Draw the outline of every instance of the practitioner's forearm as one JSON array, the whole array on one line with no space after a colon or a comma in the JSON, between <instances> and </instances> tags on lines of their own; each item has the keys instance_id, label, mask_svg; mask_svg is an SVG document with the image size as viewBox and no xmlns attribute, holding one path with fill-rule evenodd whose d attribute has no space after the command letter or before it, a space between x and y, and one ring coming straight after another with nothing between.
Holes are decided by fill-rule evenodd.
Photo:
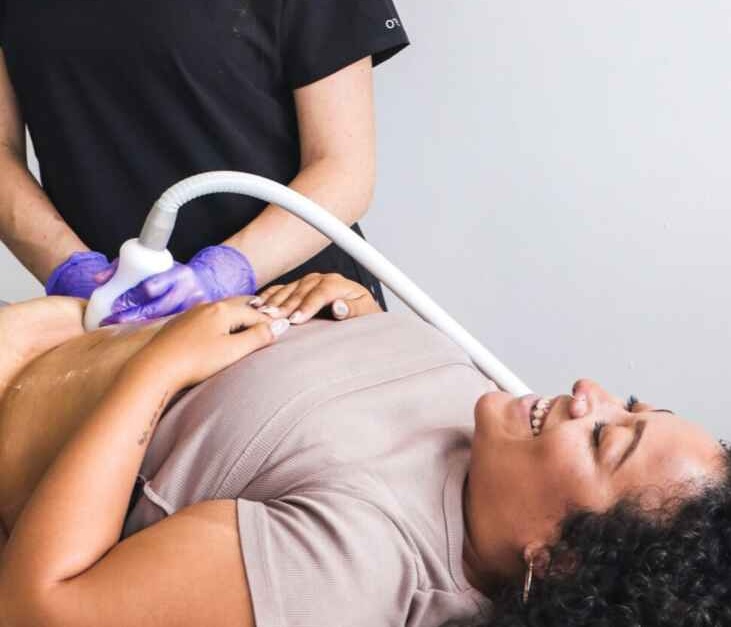
<instances>
[{"instance_id":1,"label":"practitioner's forearm","mask_svg":"<svg viewBox=\"0 0 731 627\"><path fill-rule=\"evenodd\" d=\"M330 244L330 240L297 216L278 206L269 204L249 225L222 243L236 248L245 254L253 266L258 286L262 286L302 264ZM344 223L350 226L365 214L372 197L375 181L374 169L370 164L341 158L331 157L318 159L302 169L289 186L329 210Z\"/></svg>"},{"instance_id":2,"label":"practitioner's forearm","mask_svg":"<svg viewBox=\"0 0 731 627\"><path fill-rule=\"evenodd\" d=\"M6 147L0 147L0 239L29 271L44 284L54 268L76 251L85 251L89 249L65 222L29 170L21 156Z\"/></svg>"},{"instance_id":3,"label":"practitioner's forearm","mask_svg":"<svg viewBox=\"0 0 731 627\"><path fill-rule=\"evenodd\" d=\"M0 561L0 592L4 595L32 595L44 593L60 582L82 573L106 554L118 541L135 479L154 429L168 401L182 386L142 355L132 359L122 371L116 382L50 466L25 507L12 532Z\"/></svg>"}]
</instances>

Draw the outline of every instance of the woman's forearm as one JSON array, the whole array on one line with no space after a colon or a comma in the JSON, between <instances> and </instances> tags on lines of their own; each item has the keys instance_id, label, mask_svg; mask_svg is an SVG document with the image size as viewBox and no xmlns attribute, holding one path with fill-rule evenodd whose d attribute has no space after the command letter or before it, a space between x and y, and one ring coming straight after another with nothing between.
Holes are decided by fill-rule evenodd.
<instances>
[{"instance_id":1,"label":"woman's forearm","mask_svg":"<svg viewBox=\"0 0 731 627\"><path fill-rule=\"evenodd\" d=\"M302 264L331 243L329 239L298 217L281 207L269 204L260 215L239 232L223 243L236 248L245 254L254 268L258 286L262 286ZM303 168L289 186L327 209L347 225L351 225L364 215L372 198L375 176L371 169L356 161L333 157L324 157Z\"/></svg>"},{"instance_id":2,"label":"woman's forearm","mask_svg":"<svg viewBox=\"0 0 731 627\"><path fill-rule=\"evenodd\" d=\"M82 573L104 556L118 541L135 479L154 429L169 399L181 386L141 355L125 365L116 382L50 466L23 510L0 557L0 592L3 597L42 594L58 583Z\"/></svg>"},{"instance_id":3,"label":"woman's forearm","mask_svg":"<svg viewBox=\"0 0 731 627\"><path fill-rule=\"evenodd\" d=\"M65 222L20 157L6 147L1 147L0 155L0 239L29 271L40 281L44 283L55 267L76 251L85 251L89 249Z\"/></svg>"}]
</instances>

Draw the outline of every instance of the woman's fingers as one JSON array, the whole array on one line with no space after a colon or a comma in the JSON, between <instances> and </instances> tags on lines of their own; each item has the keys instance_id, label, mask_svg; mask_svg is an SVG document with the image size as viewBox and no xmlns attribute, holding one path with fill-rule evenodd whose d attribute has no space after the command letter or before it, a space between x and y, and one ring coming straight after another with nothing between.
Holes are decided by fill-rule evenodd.
<instances>
[{"instance_id":1,"label":"woman's fingers","mask_svg":"<svg viewBox=\"0 0 731 627\"><path fill-rule=\"evenodd\" d=\"M239 332L244 328L260 323L264 323L268 324L272 321L270 317L250 306L251 301L250 296L244 295L245 296L230 297L221 302L223 311L220 314L227 316L223 325L225 329L227 324L231 333Z\"/></svg>"},{"instance_id":2,"label":"woman's fingers","mask_svg":"<svg viewBox=\"0 0 731 627\"><path fill-rule=\"evenodd\" d=\"M378 306L374 307L374 303L372 298L368 292L361 295L347 300L339 299L335 300L332 305L332 312L334 317L339 320L344 320L370 314L381 310Z\"/></svg>"},{"instance_id":3,"label":"woman's fingers","mask_svg":"<svg viewBox=\"0 0 731 627\"><path fill-rule=\"evenodd\" d=\"M336 273L323 274L311 273L299 280L286 285L271 286L262 292L258 297L251 300L250 304L274 319L288 318L293 324L301 324L309 320L325 307L330 307L334 318L340 320L376 312L380 309L368 290L361 285Z\"/></svg>"},{"instance_id":4,"label":"woman's fingers","mask_svg":"<svg viewBox=\"0 0 731 627\"><path fill-rule=\"evenodd\" d=\"M287 298L282 300L278 305L279 313L279 317L289 317L298 309L305 298L310 294L321 288L325 282L324 275L316 274L311 274L303 278L287 296ZM334 292L332 300L340 295ZM323 303L323 307L328 303Z\"/></svg>"},{"instance_id":5,"label":"woman's fingers","mask_svg":"<svg viewBox=\"0 0 731 627\"><path fill-rule=\"evenodd\" d=\"M286 319L282 320L270 320L266 322L259 322L251 326L247 326L244 331L231 333L222 344L220 358L226 365L234 362L272 343L289 327L289 323ZM280 325L274 328L276 324Z\"/></svg>"},{"instance_id":6,"label":"woman's fingers","mask_svg":"<svg viewBox=\"0 0 731 627\"><path fill-rule=\"evenodd\" d=\"M268 316L248 306L248 297L234 297L221 302L221 306L217 312L219 328L225 332L219 348L220 352L217 356L223 363L229 364L250 354L257 350L274 342L289 326L289 320L273 320Z\"/></svg>"},{"instance_id":7,"label":"woman's fingers","mask_svg":"<svg viewBox=\"0 0 731 627\"><path fill-rule=\"evenodd\" d=\"M288 286L280 283L269 287L261 292L250 301L250 305L253 307L258 307L270 305L269 301L276 293Z\"/></svg>"},{"instance_id":8,"label":"woman's fingers","mask_svg":"<svg viewBox=\"0 0 731 627\"><path fill-rule=\"evenodd\" d=\"M331 306L331 310L334 317L339 320L343 320L352 317L352 308L348 306L347 302L341 299L336 299Z\"/></svg>"},{"instance_id":9,"label":"woman's fingers","mask_svg":"<svg viewBox=\"0 0 731 627\"><path fill-rule=\"evenodd\" d=\"M271 286L259 294L252 302L252 306L259 308L264 307L273 307L278 309L287 310L289 301L298 294L303 294L311 290L325 275L318 273L310 273L300 279L285 285L277 285ZM284 316L289 315L284 312Z\"/></svg>"},{"instance_id":10,"label":"woman's fingers","mask_svg":"<svg viewBox=\"0 0 731 627\"><path fill-rule=\"evenodd\" d=\"M338 320L356 316L360 308L356 309L352 304L358 300L358 291L343 290L341 284L321 282L319 286L305 295L299 303L294 303L286 309L294 309L293 313L289 316L291 323L300 324L310 319L326 306L331 305L333 313ZM338 309L342 314L335 314L335 301L340 301ZM343 308L344 303L348 311Z\"/></svg>"},{"instance_id":11,"label":"woman's fingers","mask_svg":"<svg viewBox=\"0 0 731 627\"><path fill-rule=\"evenodd\" d=\"M175 379L183 386L193 385L204 380L235 362L271 343L289 327L288 320L274 320L248 306L249 296L241 296L211 303L202 303L194 306L164 327L143 350L157 357L164 368L171 368Z\"/></svg>"},{"instance_id":12,"label":"woman's fingers","mask_svg":"<svg viewBox=\"0 0 731 627\"><path fill-rule=\"evenodd\" d=\"M281 308L283 304L289 299L290 295L298 289L301 283L299 280L284 286L269 297L264 305L266 307Z\"/></svg>"},{"instance_id":13,"label":"woman's fingers","mask_svg":"<svg viewBox=\"0 0 731 627\"><path fill-rule=\"evenodd\" d=\"M299 280L284 286L276 286L279 288L268 295L262 294L263 299L261 303L255 303L255 306L261 311L275 318L284 318L289 316L295 309L306 293L313 289L317 284L321 275L314 273L304 277Z\"/></svg>"}]
</instances>

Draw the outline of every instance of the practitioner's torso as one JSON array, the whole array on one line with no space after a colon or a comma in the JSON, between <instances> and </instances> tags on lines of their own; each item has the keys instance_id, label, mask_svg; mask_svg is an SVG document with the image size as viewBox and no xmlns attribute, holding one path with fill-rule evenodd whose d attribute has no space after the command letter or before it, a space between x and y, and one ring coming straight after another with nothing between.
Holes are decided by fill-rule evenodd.
<instances>
[{"instance_id":1,"label":"practitioner's torso","mask_svg":"<svg viewBox=\"0 0 731 627\"><path fill-rule=\"evenodd\" d=\"M254 172L287 184L299 168L299 142L293 98L283 79L279 51L280 0L176 0L115 2L72 0L66 2L6 0L2 26L2 45L12 80L37 153L45 190L69 224L89 246L113 256L122 241L137 234L152 203L169 186L188 175L212 169L231 169ZM252 198L221 195L189 203L170 247L181 262L209 243L223 241L257 215L266 203Z\"/></svg>"}]
</instances>

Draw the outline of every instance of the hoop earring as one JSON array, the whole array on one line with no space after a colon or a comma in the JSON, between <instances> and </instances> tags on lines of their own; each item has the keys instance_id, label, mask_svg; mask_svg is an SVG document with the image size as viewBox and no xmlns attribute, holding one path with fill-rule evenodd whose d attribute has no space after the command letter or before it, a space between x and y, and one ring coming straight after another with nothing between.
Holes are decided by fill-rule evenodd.
<instances>
[{"instance_id":1,"label":"hoop earring","mask_svg":"<svg viewBox=\"0 0 731 627\"><path fill-rule=\"evenodd\" d=\"M533 560L532 557L529 563L528 570L524 582L522 598L523 605L527 604L528 599L532 582L533 572Z\"/></svg>"}]
</instances>

